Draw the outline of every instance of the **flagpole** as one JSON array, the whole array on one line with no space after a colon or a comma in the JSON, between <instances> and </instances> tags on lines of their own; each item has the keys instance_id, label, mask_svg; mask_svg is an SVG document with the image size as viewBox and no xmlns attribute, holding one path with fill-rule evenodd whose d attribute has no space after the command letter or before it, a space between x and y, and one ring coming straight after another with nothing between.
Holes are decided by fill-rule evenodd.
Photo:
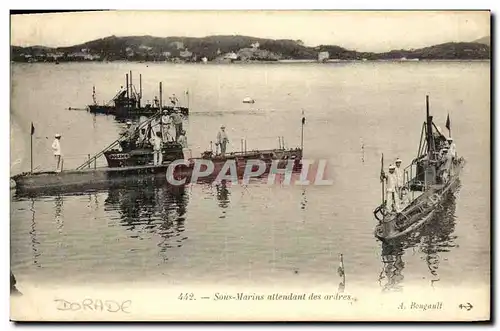
<instances>
[{"instance_id":1,"label":"flagpole","mask_svg":"<svg viewBox=\"0 0 500 331\"><path fill-rule=\"evenodd\" d=\"M451 139L451 124L450 115L448 112L446 124L446 128L447 128L449 132L449 136Z\"/></svg>"},{"instance_id":2,"label":"flagpole","mask_svg":"<svg viewBox=\"0 0 500 331\"><path fill-rule=\"evenodd\" d=\"M384 157L382 152L381 161L381 172L382 190L381 194L382 196L382 204L384 204L384 200L385 183L385 178L383 177L384 161Z\"/></svg>"},{"instance_id":3,"label":"flagpole","mask_svg":"<svg viewBox=\"0 0 500 331\"><path fill-rule=\"evenodd\" d=\"M34 127L32 122L31 121L30 134L30 172L33 173L33 132L34 134L33 129Z\"/></svg>"},{"instance_id":4,"label":"flagpole","mask_svg":"<svg viewBox=\"0 0 500 331\"><path fill-rule=\"evenodd\" d=\"M451 136L451 120L450 118L449 132L449 136L451 139L452 134Z\"/></svg>"},{"instance_id":5,"label":"flagpole","mask_svg":"<svg viewBox=\"0 0 500 331\"><path fill-rule=\"evenodd\" d=\"M301 151L303 154L303 141L304 129L305 119L304 115L304 111L302 108L302 117L303 115L301 122L302 126L301 124Z\"/></svg>"}]
</instances>

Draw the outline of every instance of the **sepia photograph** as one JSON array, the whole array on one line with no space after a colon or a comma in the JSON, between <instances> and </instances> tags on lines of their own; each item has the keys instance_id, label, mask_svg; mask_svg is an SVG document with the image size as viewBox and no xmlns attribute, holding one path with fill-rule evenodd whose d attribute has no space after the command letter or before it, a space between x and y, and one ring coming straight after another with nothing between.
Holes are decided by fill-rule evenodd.
<instances>
[{"instance_id":1,"label":"sepia photograph","mask_svg":"<svg viewBox=\"0 0 500 331\"><path fill-rule=\"evenodd\" d=\"M32 13L10 11L10 321L97 321L364 322L394 321L491 322L491 56L491 11L483 10L105 10Z\"/></svg>"}]
</instances>

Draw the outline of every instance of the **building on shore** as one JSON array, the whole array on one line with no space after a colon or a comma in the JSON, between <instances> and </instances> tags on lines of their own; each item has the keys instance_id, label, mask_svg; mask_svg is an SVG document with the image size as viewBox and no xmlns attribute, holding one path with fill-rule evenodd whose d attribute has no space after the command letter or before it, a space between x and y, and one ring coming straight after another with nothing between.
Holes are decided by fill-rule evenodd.
<instances>
[{"instance_id":1,"label":"building on shore","mask_svg":"<svg viewBox=\"0 0 500 331\"><path fill-rule=\"evenodd\" d=\"M319 52L318 55L318 62L327 62L329 59L329 52L327 51L322 51L324 52Z\"/></svg>"}]
</instances>

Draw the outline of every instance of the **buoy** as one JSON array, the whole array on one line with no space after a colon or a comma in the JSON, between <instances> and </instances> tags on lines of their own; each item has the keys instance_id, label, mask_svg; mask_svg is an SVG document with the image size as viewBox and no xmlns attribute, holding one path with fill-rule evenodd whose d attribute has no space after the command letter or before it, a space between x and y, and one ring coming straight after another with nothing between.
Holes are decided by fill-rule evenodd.
<instances>
[{"instance_id":1,"label":"buoy","mask_svg":"<svg viewBox=\"0 0 500 331\"><path fill-rule=\"evenodd\" d=\"M255 103L255 99L254 101L253 99L249 97L245 97L243 100L243 103L251 103L251 104Z\"/></svg>"}]
</instances>

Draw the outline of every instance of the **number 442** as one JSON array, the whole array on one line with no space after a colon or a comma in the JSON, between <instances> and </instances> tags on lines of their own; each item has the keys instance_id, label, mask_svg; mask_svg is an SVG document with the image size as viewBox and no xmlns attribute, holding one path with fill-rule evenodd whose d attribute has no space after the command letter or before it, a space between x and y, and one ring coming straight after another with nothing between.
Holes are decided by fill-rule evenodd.
<instances>
[{"instance_id":1,"label":"number 442","mask_svg":"<svg viewBox=\"0 0 500 331\"><path fill-rule=\"evenodd\" d=\"M195 300L194 298L194 294L192 293L181 293L178 297L179 300Z\"/></svg>"}]
</instances>

